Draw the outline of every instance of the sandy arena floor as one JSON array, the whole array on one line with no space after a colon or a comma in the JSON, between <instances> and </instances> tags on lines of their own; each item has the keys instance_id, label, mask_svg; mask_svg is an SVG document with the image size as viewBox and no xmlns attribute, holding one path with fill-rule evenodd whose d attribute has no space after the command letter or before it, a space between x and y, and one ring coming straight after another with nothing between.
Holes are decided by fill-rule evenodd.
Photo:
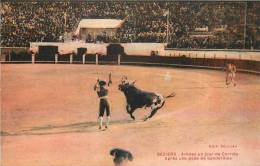
<instances>
[{"instance_id":1,"label":"sandy arena floor","mask_svg":"<svg viewBox=\"0 0 260 166\"><path fill-rule=\"evenodd\" d=\"M108 155L111 148L119 147L131 151L134 156L134 161L127 164L132 166L260 166L260 76L237 73L237 87L225 87L225 72L217 71L193 69L145 67L93 65L16 64L1 65L2 109L1 113L2 123L2 157L1 166L113 166L112 157ZM165 105L152 119L145 122L140 120L149 113L148 109L140 109L135 112L137 121L133 122L125 110L125 98L118 88L119 81L124 74L133 80L137 80L136 84L139 88L165 95L175 92L177 96L167 100ZM98 98L93 90L93 86L98 78L103 79L108 79L108 72L112 73L113 84L110 88L110 99L112 106L112 116L110 128L105 131L99 131L97 126ZM227 157L231 157L231 160L212 160L180 159L182 152L196 153L219 153ZM163 152L177 153L177 160L166 160L165 157L173 157L168 155L160 156Z\"/></svg>"}]
</instances>

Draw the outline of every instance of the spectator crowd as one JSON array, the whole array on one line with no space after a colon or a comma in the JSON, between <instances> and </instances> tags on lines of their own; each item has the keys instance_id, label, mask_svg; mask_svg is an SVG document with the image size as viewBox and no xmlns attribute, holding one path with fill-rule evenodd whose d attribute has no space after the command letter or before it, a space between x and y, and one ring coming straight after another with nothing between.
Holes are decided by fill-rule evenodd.
<instances>
[{"instance_id":1,"label":"spectator crowd","mask_svg":"<svg viewBox=\"0 0 260 166\"><path fill-rule=\"evenodd\" d=\"M168 43L168 47L177 48L229 48L234 49L249 48L260 49L260 39L259 35L260 19L260 2L196 2L183 2L169 1L171 2L161 1L156 2L148 1L84 1L33 1L23 2L7 1L1 3L1 47L28 47L30 42L54 42L61 41L64 34L74 32L81 18L113 18L125 20L121 27L117 29L116 35L110 36L98 35L95 40L90 36L85 40L88 42L110 42L114 43L119 42L123 43L128 42L159 42ZM207 27L207 31L196 31L196 28Z\"/></svg>"}]
</instances>

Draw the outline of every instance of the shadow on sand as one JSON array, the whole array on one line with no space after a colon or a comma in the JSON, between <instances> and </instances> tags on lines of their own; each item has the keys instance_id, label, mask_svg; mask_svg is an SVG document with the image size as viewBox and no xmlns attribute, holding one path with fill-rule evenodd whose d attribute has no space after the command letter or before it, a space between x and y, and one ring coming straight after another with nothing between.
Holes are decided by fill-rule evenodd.
<instances>
[{"instance_id":1,"label":"shadow on sand","mask_svg":"<svg viewBox=\"0 0 260 166\"><path fill-rule=\"evenodd\" d=\"M98 122L81 122L79 123L74 123L62 125L48 125L33 127L31 129L18 131L13 133L4 131L1 131L1 136L11 136L30 135L44 135L55 134L72 133L91 132L106 131L104 130L98 130ZM116 120L110 122L110 126L113 125L120 125L139 122L143 121L141 120L134 120L136 121L130 120Z\"/></svg>"}]
</instances>

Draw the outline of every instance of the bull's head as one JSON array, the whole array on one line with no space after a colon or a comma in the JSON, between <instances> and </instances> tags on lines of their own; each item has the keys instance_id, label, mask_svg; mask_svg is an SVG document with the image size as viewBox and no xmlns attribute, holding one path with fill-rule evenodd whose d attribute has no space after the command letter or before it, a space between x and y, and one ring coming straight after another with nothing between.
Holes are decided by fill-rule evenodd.
<instances>
[{"instance_id":1,"label":"bull's head","mask_svg":"<svg viewBox=\"0 0 260 166\"><path fill-rule=\"evenodd\" d=\"M132 86L133 88L136 81L131 82L127 80L127 78L125 75L123 78L122 76L121 83L119 85L119 87L118 87L120 91L125 92L129 91L127 90L130 89Z\"/></svg>"}]
</instances>

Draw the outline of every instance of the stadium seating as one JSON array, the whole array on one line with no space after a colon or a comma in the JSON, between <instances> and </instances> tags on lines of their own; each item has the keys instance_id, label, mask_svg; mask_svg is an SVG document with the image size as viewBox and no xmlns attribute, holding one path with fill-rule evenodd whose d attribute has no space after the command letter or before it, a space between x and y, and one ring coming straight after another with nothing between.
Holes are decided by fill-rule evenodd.
<instances>
[{"instance_id":1,"label":"stadium seating","mask_svg":"<svg viewBox=\"0 0 260 166\"><path fill-rule=\"evenodd\" d=\"M81 18L115 18L126 19L122 27L118 29L116 35L110 38L104 37L99 37L99 40L106 39L100 42L118 43L135 42L166 42L167 22L167 13L169 20L169 36L168 47L177 48L230 48L239 49L244 47L249 48L260 48L259 36L260 14L260 2L164 2L146 2L124 1L112 1L102 2L78 1L66 2L61 1L51 2L38 1L32 2L16 2L12 1L8 2L1 2L1 46L18 47L28 47L30 42L60 42L65 33L70 33L74 31ZM215 37L191 37L190 34L200 27L208 27L208 31ZM247 20L246 41L244 44L244 30L245 10L247 6ZM226 27L220 31L215 30L220 27ZM91 39L86 42L97 42Z\"/></svg>"}]
</instances>

